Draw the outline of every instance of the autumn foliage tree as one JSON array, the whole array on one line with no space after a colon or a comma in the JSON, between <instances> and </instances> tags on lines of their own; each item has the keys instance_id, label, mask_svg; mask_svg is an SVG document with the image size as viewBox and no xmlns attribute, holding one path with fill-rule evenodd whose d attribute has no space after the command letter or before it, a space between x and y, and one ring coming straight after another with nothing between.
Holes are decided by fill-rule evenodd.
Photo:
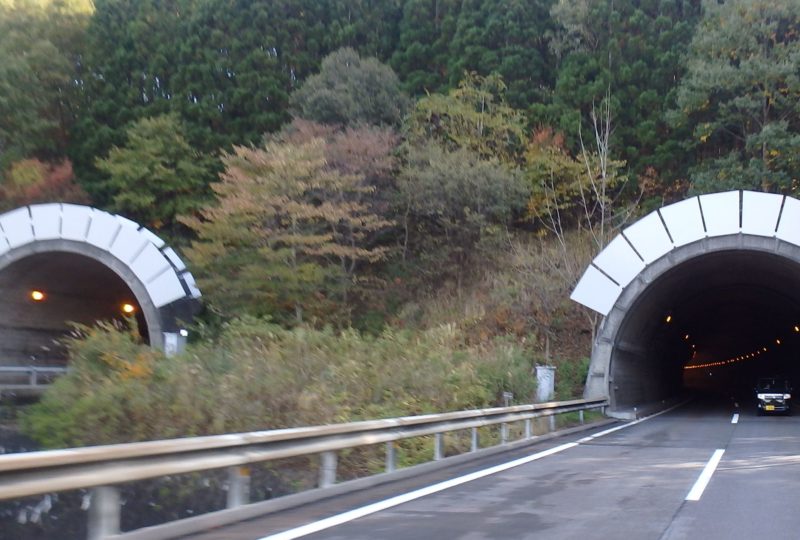
<instances>
[{"instance_id":1,"label":"autumn foliage tree","mask_svg":"<svg viewBox=\"0 0 800 540\"><path fill-rule=\"evenodd\" d=\"M23 205L54 202L83 203L88 203L88 196L75 182L71 163L67 160L55 164L43 162L37 159L28 159L13 163L0 184L0 211L12 209Z\"/></svg>"},{"instance_id":2,"label":"autumn foliage tree","mask_svg":"<svg viewBox=\"0 0 800 540\"><path fill-rule=\"evenodd\" d=\"M344 173L331 167L325 157L326 141L317 137L297 145L279 139L268 140L262 147L236 147L222 158L225 168L220 182L212 185L218 204L204 209L197 218L184 218L183 222L193 229L199 238L187 252L200 275L200 284L208 291L210 302L225 314L269 315L279 322L290 324L310 319L329 322L346 313L347 294L354 285L359 264L376 262L386 257L387 247L370 244L371 235L390 226L391 222L374 213L366 200L376 189L364 181L364 175Z\"/></svg>"}]
</instances>

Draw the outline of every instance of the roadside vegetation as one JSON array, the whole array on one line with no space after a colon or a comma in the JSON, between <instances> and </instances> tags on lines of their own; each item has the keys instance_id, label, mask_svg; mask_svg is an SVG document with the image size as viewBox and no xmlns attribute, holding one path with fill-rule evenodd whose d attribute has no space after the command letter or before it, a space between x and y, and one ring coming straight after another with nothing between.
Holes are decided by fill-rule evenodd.
<instances>
[{"instance_id":1,"label":"roadside vegetation","mask_svg":"<svg viewBox=\"0 0 800 540\"><path fill-rule=\"evenodd\" d=\"M772 3L755 0L567 1L430 1L259 0L232 5L218 0L128 1L114 0L0 0L0 210L45 201L78 202L121 213L164 237L184 254L205 296L187 353L170 359L136 341L136 331L108 324L79 329L68 341L71 370L22 421L23 429L49 448L332 422L497 405L506 390L522 403L534 396L533 367L539 363L557 366L557 398L580 396L599 317L567 300L587 263L619 229L647 211L691 194L742 188L797 194L800 141L800 85L795 66L800 46L800 0Z\"/></svg>"}]
</instances>

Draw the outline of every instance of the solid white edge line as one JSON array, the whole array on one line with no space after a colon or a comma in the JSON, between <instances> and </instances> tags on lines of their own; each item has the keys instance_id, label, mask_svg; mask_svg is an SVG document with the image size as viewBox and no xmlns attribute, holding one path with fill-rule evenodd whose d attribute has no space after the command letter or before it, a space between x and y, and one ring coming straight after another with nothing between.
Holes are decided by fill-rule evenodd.
<instances>
[{"instance_id":1,"label":"solid white edge line","mask_svg":"<svg viewBox=\"0 0 800 540\"><path fill-rule=\"evenodd\" d=\"M733 424L738 424L739 418L739 413L734 413L731 422Z\"/></svg>"},{"instance_id":2,"label":"solid white edge line","mask_svg":"<svg viewBox=\"0 0 800 540\"><path fill-rule=\"evenodd\" d=\"M725 451L724 449L717 449L712 455L689 493L686 497L685 501L698 501L701 497L720 461Z\"/></svg>"},{"instance_id":3,"label":"solid white edge line","mask_svg":"<svg viewBox=\"0 0 800 540\"><path fill-rule=\"evenodd\" d=\"M538 453L449 480L381 501L282 532L263 537L257 540L292 540L330 528L410 501L510 469L555 454L617 431L626 428L668 412L684 404L684 402L649 416L609 429L605 430L571 443L566 443Z\"/></svg>"}]
</instances>

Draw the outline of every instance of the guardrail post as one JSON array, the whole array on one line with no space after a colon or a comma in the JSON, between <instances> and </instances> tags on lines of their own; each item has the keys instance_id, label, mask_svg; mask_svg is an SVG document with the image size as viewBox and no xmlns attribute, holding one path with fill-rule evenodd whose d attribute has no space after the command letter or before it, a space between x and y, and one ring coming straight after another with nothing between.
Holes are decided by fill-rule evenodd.
<instances>
[{"instance_id":1,"label":"guardrail post","mask_svg":"<svg viewBox=\"0 0 800 540\"><path fill-rule=\"evenodd\" d=\"M118 488L110 486L92 487L91 494L91 501L89 509L88 524L88 540L103 540L113 535L119 534L120 530L120 497Z\"/></svg>"},{"instance_id":2,"label":"guardrail post","mask_svg":"<svg viewBox=\"0 0 800 540\"><path fill-rule=\"evenodd\" d=\"M441 433L436 433L434 436L434 454L433 459L436 461L440 460L444 457L443 454L443 438L442 440L443 434Z\"/></svg>"},{"instance_id":3,"label":"guardrail post","mask_svg":"<svg viewBox=\"0 0 800 540\"><path fill-rule=\"evenodd\" d=\"M555 431L556 427L555 416L556 415L552 414L548 416L549 422L549 430L551 431Z\"/></svg>"},{"instance_id":4,"label":"guardrail post","mask_svg":"<svg viewBox=\"0 0 800 540\"><path fill-rule=\"evenodd\" d=\"M30 369L29 376L29 385L32 386L36 386L37 384L37 372L35 367L31 367Z\"/></svg>"},{"instance_id":5,"label":"guardrail post","mask_svg":"<svg viewBox=\"0 0 800 540\"><path fill-rule=\"evenodd\" d=\"M478 450L479 446L478 431L477 427L472 427L471 430L471 451L474 452Z\"/></svg>"},{"instance_id":6,"label":"guardrail post","mask_svg":"<svg viewBox=\"0 0 800 540\"><path fill-rule=\"evenodd\" d=\"M501 444L506 444L508 441L508 424L506 423L502 423L501 426Z\"/></svg>"},{"instance_id":7,"label":"guardrail post","mask_svg":"<svg viewBox=\"0 0 800 540\"><path fill-rule=\"evenodd\" d=\"M525 420L525 438L529 440L532 436L532 421L530 418Z\"/></svg>"},{"instance_id":8,"label":"guardrail post","mask_svg":"<svg viewBox=\"0 0 800 540\"><path fill-rule=\"evenodd\" d=\"M333 451L328 451L321 454L320 466L319 487L323 488L332 486L336 483L337 463L337 454Z\"/></svg>"},{"instance_id":9,"label":"guardrail post","mask_svg":"<svg viewBox=\"0 0 800 540\"><path fill-rule=\"evenodd\" d=\"M584 410L580 410L579 413L579 420L580 424L584 424Z\"/></svg>"},{"instance_id":10,"label":"guardrail post","mask_svg":"<svg viewBox=\"0 0 800 540\"><path fill-rule=\"evenodd\" d=\"M250 495L250 471L249 467L241 466L228 467L228 481L227 508L232 508L244 505L249 503Z\"/></svg>"},{"instance_id":11,"label":"guardrail post","mask_svg":"<svg viewBox=\"0 0 800 540\"><path fill-rule=\"evenodd\" d=\"M394 472L396 469L396 454L395 441L390 441L386 443L385 460L385 472Z\"/></svg>"}]
</instances>

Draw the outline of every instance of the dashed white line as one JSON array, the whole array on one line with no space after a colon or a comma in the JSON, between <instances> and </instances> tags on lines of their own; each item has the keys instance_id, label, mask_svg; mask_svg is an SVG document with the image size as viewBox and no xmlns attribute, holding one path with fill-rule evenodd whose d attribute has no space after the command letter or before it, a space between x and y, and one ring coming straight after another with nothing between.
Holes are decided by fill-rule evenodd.
<instances>
[{"instance_id":1,"label":"dashed white line","mask_svg":"<svg viewBox=\"0 0 800 540\"><path fill-rule=\"evenodd\" d=\"M687 496L685 500L690 501L698 501L701 497L718 465L725 451L724 449L717 449L711 457Z\"/></svg>"},{"instance_id":2,"label":"dashed white line","mask_svg":"<svg viewBox=\"0 0 800 540\"><path fill-rule=\"evenodd\" d=\"M738 424L739 418L739 413L734 413L731 422L733 424Z\"/></svg>"},{"instance_id":3,"label":"dashed white line","mask_svg":"<svg viewBox=\"0 0 800 540\"><path fill-rule=\"evenodd\" d=\"M404 503L494 474L573 448L581 444L634 425L668 412L684 404L684 402L652 415L583 438L575 442L568 443L512 461L439 483L346 512L292 529L260 538L259 540L292 540L306 536Z\"/></svg>"}]
</instances>

